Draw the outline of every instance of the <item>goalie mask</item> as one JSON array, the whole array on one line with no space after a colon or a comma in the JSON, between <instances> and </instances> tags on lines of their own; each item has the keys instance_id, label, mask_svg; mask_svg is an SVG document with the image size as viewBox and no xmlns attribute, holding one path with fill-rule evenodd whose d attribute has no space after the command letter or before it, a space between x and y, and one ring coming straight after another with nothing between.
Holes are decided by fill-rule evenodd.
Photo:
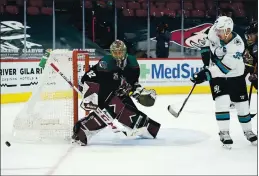
<instances>
[{"instance_id":1,"label":"goalie mask","mask_svg":"<svg viewBox=\"0 0 259 176\"><path fill-rule=\"evenodd\" d=\"M122 68L123 70L126 65L126 61L127 53L126 55L127 49L127 48L125 44L121 40L117 40L115 41L111 44L110 49L111 54L116 61L117 66L121 68L121 70Z\"/></svg>"}]
</instances>

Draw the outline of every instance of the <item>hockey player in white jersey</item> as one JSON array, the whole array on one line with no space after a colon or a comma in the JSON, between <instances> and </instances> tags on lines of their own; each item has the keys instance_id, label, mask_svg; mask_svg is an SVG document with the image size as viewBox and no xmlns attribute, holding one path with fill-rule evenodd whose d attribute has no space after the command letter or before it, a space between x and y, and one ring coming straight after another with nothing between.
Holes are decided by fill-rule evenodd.
<instances>
[{"instance_id":1,"label":"hockey player in white jersey","mask_svg":"<svg viewBox=\"0 0 259 176\"><path fill-rule=\"evenodd\" d=\"M224 146L229 147L233 144L233 140L230 136L229 131L230 118L229 107L231 101L235 103L235 106L237 110L238 118L243 130L245 136L251 143L256 144L257 142L257 136L252 132L251 115L250 117L248 98L245 77L243 76L245 67L242 55L244 51L244 44L241 38L237 33L233 32L233 22L231 18L226 16L221 16L216 20L214 24L210 29L207 42L213 55L211 58L210 66L197 73L194 74L191 81L198 84L202 83L205 81L210 81L211 90L213 98L215 102L215 107L216 111L215 114L219 129L219 133L220 139Z\"/></svg>"}]
</instances>

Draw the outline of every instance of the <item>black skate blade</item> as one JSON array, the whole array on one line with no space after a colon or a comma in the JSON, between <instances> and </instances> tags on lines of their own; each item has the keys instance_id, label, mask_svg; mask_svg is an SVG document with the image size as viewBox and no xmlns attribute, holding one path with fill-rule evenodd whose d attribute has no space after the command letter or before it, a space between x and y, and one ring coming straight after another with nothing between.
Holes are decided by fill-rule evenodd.
<instances>
[{"instance_id":1,"label":"black skate blade","mask_svg":"<svg viewBox=\"0 0 259 176\"><path fill-rule=\"evenodd\" d=\"M257 136L254 136L252 137L248 140L252 143L256 141L257 141Z\"/></svg>"},{"instance_id":2,"label":"black skate blade","mask_svg":"<svg viewBox=\"0 0 259 176\"><path fill-rule=\"evenodd\" d=\"M232 149L233 140L221 140L221 141L223 144L223 148L228 149L228 150Z\"/></svg>"},{"instance_id":3,"label":"black skate blade","mask_svg":"<svg viewBox=\"0 0 259 176\"><path fill-rule=\"evenodd\" d=\"M230 145L228 144L233 144L233 140L223 140L222 143L225 144Z\"/></svg>"}]
</instances>

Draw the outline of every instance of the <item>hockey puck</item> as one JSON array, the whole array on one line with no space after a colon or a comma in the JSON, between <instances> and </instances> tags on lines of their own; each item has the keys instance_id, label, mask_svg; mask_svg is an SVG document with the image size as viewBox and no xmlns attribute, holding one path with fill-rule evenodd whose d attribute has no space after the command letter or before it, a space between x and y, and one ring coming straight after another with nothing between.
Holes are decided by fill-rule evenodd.
<instances>
[{"instance_id":1,"label":"hockey puck","mask_svg":"<svg viewBox=\"0 0 259 176\"><path fill-rule=\"evenodd\" d=\"M6 141L5 143L9 148L11 146L10 142Z\"/></svg>"}]
</instances>

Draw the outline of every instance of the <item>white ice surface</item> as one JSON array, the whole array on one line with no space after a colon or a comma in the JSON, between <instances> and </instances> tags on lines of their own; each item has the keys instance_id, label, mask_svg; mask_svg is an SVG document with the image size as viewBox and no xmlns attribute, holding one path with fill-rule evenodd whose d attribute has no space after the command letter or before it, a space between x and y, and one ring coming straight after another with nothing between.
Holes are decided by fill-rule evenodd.
<instances>
[{"instance_id":1,"label":"white ice surface","mask_svg":"<svg viewBox=\"0 0 259 176\"><path fill-rule=\"evenodd\" d=\"M250 144L245 138L242 132L235 110L231 110L231 119L230 132L234 142L232 150L227 150L223 148L219 140L218 133L218 129L214 113L214 103L210 95L192 95L178 120L167 112L167 104L174 104L176 109L180 107L186 96L187 95L173 95L171 96L158 96L155 106L151 108L139 107L142 111L155 120L161 123L162 126L156 140L123 139L121 136L114 135L108 128L91 139L87 147L76 146L69 144L29 144L15 142L12 138L11 133L13 120L15 116L23 106L23 104L10 104L1 106L1 175L5 175L9 174L16 175L24 174L49 175L59 175L63 174L82 175L114 175L121 174L125 175L136 174L169 175L177 174L180 175L195 175L199 174L220 175L257 175L257 147ZM251 111L252 113L257 111L257 101L255 93L253 97ZM252 121L254 133L257 133L257 115ZM10 141L12 145L8 148L5 144L5 141Z\"/></svg>"}]
</instances>

